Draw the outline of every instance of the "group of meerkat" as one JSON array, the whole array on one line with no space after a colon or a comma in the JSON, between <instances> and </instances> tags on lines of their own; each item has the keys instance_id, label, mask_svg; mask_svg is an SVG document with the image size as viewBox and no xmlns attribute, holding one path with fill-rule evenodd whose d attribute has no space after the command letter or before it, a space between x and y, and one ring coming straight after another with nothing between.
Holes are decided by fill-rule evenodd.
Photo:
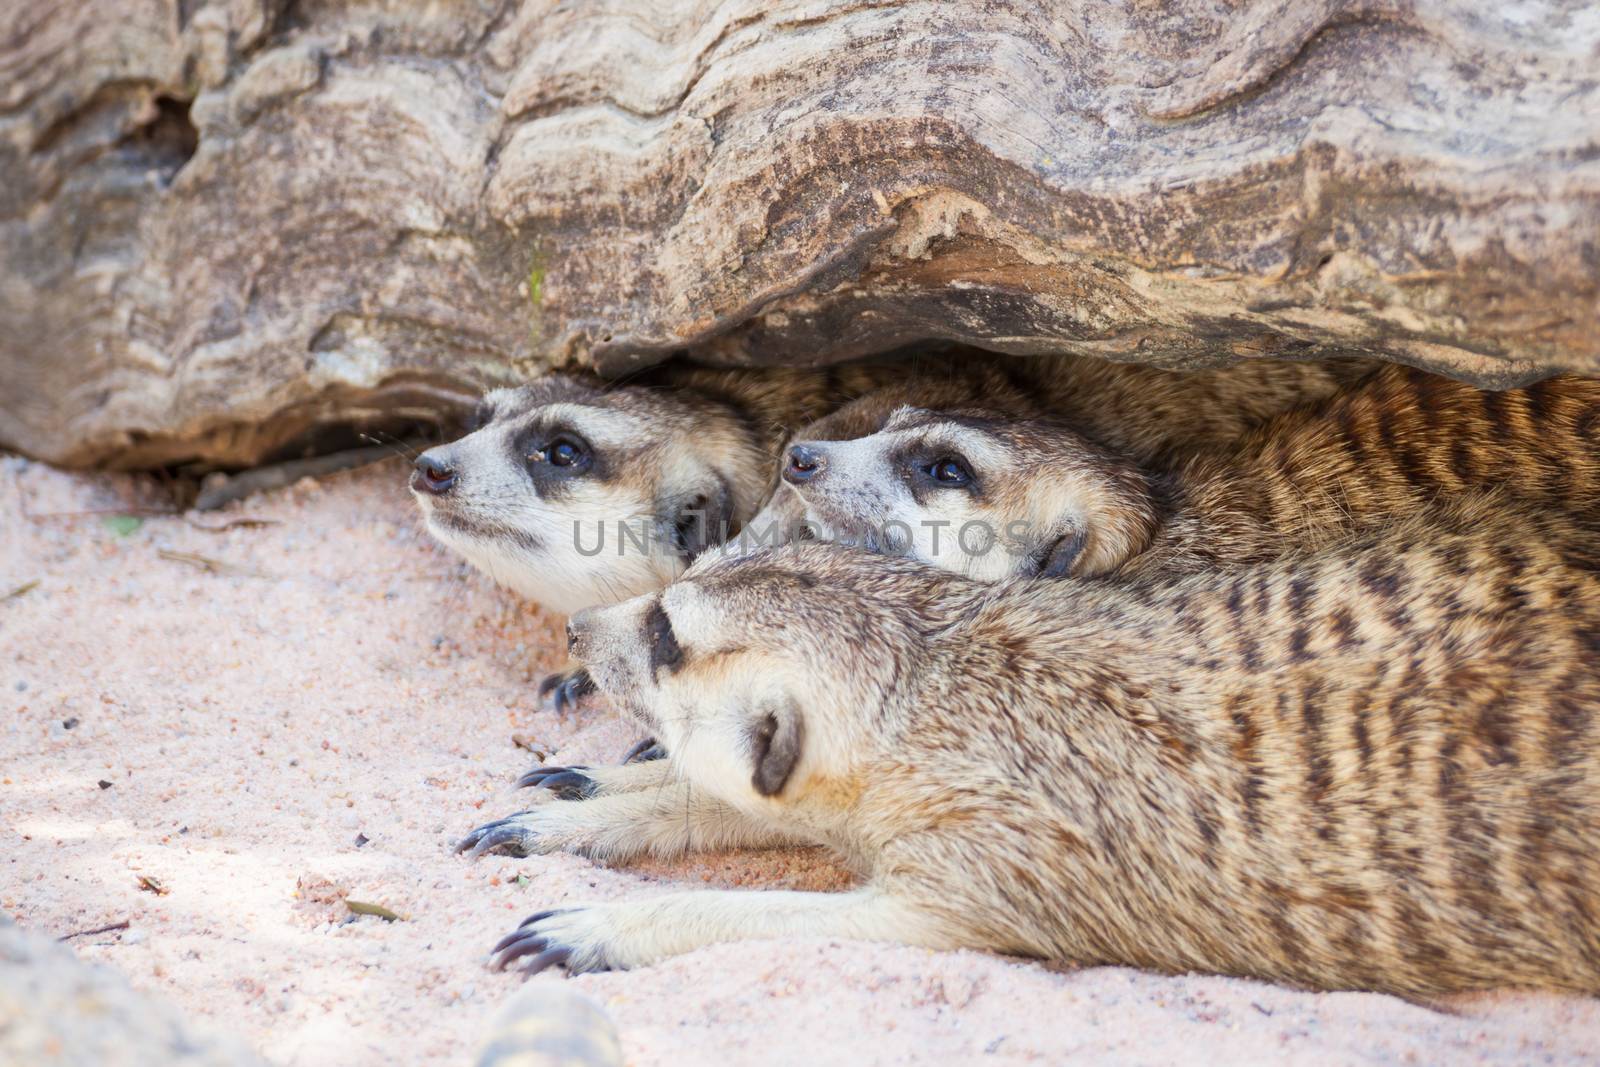
<instances>
[{"instance_id":1,"label":"group of meerkat","mask_svg":"<svg viewBox=\"0 0 1600 1067\"><path fill-rule=\"evenodd\" d=\"M521 780L550 795L530 810L473 830L460 848L526 854L566 850L610 860L719 847L822 843L846 859L862 878L852 892L698 891L538 913L496 946L498 962L578 971L642 965L715 942L793 935L875 939L1058 960L1252 976L1318 989L1372 989L1416 997L1508 985L1600 992L1600 382L1564 377L1493 393L1392 364L1256 362L1187 374L1090 360L949 353L818 371L727 371L668 366L619 385L565 373L486 397L481 429L419 457L411 483L434 535L497 580L566 614L574 668L548 685L558 704L596 687L663 747L667 758L595 768L537 767ZM621 522L649 534L595 551L596 530Z\"/></svg>"}]
</instances>

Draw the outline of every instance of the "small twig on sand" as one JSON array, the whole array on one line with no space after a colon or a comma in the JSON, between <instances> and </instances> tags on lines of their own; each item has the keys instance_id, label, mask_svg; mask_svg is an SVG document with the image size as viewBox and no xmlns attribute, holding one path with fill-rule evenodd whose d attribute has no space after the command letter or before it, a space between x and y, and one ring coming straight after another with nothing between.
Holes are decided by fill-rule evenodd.
<instances>
[{"instance_id":1,"label":"small twig on sand","mask_svg":"<svg viewBox=\"0 0 1600 1067\"><path fill-rule=\"evenodd\" d=\"M74 938L124 930L128 928L130 923L127 919L119 922L93 929L78 931L60 936L57 940L63 942Z\"/></svg>"},{"instance_id":2,"label":"small twig on sand","mask_svg":"<svg viewBox=\"0 0 1600 1067\"><path fill-rule=\"evenodd\" d=\"M194 509L198 511L216 510L228 503L262 491L283 488L305 477L318 477L371 464L392 457L396 452L391 445L355 449L253 469L230 477L219 484L202 490L194 503Z\"/></svg>"},{"instance_id":3,"label":"small twig on sand","mask_svg":"<svg viewBox=\"0 0 1600 1067\"><path fill-rule=\"evenodd\" d=\"M12 589L0 597L0 602L6 602L24 595L36 588L41 584L41 580L34 579Z\"/></svg>"},{"instance_id":4,"label":"small twig on sand","mask_svg":"<svg viewBox=\"0 0 1600 1067\"><path fill-rule=\"evenodd\" d=\"M213 572L220 572L233 569L229 564L203 556L166 549L161 549L157 551L159 557L166 560L191 564Z\"/></svg>"},{"instance_id":5,"label":"small twig on sand","mask_svg":"<svg viewBox=\"0 0 1600 1067\"><path fill-rule=\"evenodd\" d=\"M280 520L276 520L249 518L240 518L213 525L200 523L187 517L184 521L192 528L209 533L221 533L236 529L250 529L263 528L280 524Z\"/></svg>"},{"instance_id":6,"label":"small twig on sand","mask_svg":"<svg viewBox=\"0 0 1600 1067\"><path fill-rule=\"evenodd\" d=\"M200 555L160 548L157 553L160 558L170 561L184 563L199 567L213 574L231 574L252 577L267 577L259 572Z\"/></svg>"}]
</instances>

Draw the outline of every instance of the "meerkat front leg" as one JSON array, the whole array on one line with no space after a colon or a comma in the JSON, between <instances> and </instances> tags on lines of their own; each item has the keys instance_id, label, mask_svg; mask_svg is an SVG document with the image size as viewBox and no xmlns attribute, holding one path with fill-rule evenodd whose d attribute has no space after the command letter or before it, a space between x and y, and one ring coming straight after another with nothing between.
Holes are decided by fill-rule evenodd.
<instances>
[{"instance_id":1,"label":"meerkat front leg","mask_svg":"<svg viewBox=\"0 0 1600 1067\"><path fill-rule=\"evenodd\" d=\"M472 858L493 850L519 856L568 851L615 862L647 854L671 858L696 849L750 848L815 843L812 839L756 819L681 782L673 782L658 789L636 791L575 802L553 802L477 828L457 844L457 852L470 850Z\"/></svg>"},{"instance_id":2,"label":"meerkat front leg","mask_svg":"<svg viewBox=\"0 0 1600 1067\"><path fill-rule=\"evenodd\" d=\"M670 894L647 900L556 909L533 915L494 948L496 966L502 969L520 957L533 957L523 969L530 975L553 965L563 965L571 973L642 966L715 943L788 937L822 937L890 941L932 948L962 948L960 939L946 932L935 916L875 886L841 893L785 891L697 891Z\"/></svg>"}]
</instances>

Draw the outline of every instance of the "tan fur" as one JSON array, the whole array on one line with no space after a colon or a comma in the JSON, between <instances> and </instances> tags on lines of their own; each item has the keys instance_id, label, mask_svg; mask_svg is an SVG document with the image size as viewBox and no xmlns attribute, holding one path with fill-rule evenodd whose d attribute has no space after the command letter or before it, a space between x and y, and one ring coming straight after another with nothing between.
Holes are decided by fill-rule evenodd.
<instances>
[{"instance_id":1,"label":"tan fur","mask_svg":"<svg viewBox=\"0 0 1600 1067\"><path fill-rule=\"evenodd\" d=\"M1381 364L1356 358L1321 361L1260 360L1204 370L1178 371L1090 358L999 356L966 349L911 358L897 377L802 428L796 439L818 441L846 440L878 431L895 410L907 406L937 411L979 408L1017 418L1056 418L1070 423L1105 448L1146 460L1233 446L1248 433L1283 413L1330 397L1371 374Z\"/></svg>"},{"instance_id":2,"label":"tan fur","mask_svg":"<svg viewBox=\"0 0 1600 1067\"><path fill-rule=\"evenodd\" d=\"M987 585L910 562L811 544L700 564L667 591L575 619L578 650L602 685L666 742L684 786L658 814L625 802L634 794L542 806L520 818L522 851L565 847L615 856L665 843L761 838L766 832L825 842L854 862L867 880L854 894L686 893L536 916L517 937L518 954L554 947L573 970L638 965L715 941L793 935L883 938L942 948L974 947L1070 961L1253 976L1322 989L1375 989L1420 996L1509 985L1600 992L1600 549L1595 524L1554 512L1527 516L1500 497L1455 508L1302 558L1164 582ZM679 652L675 668L660 666L667 633Z\"/></svg>"},{"instance_id":3,"label":"tan fur","mask_svg":"<svg viewBox=\"0 0 1600 1067\"><path fill-rule=\"evenodd\" d=\"M1600 380L1558 376L1523 389L1492 392L1394 364L1321 406L1286 414L1249 435L1232 458L1202 457L1183 466L1167 491L1171 509L1147 556L1131 563L1130 572L1199 567L1218 562L1268 558L1286 549L1323 544L1356 528L1401 517L1434 500L1454 494L1495 489L1509 499L1586 514L1600 514Z\"/></svg>"},{"instance_id":4,"label":"tan fur","mask_svg":"<svg viewBox=\"0 0 1600 1067\"><path fill-rule=\"evenodd\" d=\"M921 559L991 580L1035 571L1041 550L1076 532L1083 550L1067 573L1081 577L1147 574L1259 560L1316 546L1370 524L1402 517L1441 495L1498 488L1521 500L1582 511L1600 508L1600 382L1560 376L1524 389L1495 393L1392 364L1329 398L1279 415L1249 433L1230 450L1168 455L1169 467L1108 446L1077 421L996 415L996 409L894 412L875 436L817 447L825 469L803 485L785 486L768 510L788 499L826 532L893 521L909 526L944 521L952 533L968 523L1001 532L1017 521L1028 534L1008 551L972 552L947 535L940 553L920 541L908 547ZM970 488L945 491L929 485L915 468L943 455L960 457L977 475Z\"/></svg>"}]
</instances>

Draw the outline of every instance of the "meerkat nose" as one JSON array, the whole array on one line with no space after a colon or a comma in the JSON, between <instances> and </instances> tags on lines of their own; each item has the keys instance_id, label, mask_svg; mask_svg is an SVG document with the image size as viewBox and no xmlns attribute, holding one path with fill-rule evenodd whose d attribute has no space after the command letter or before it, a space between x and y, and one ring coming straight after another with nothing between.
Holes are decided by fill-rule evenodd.
<instances>
[{"instance_id":1,"label":"meerkat nose","mask_svg":"<svg viewBox=\"0 0 1600 1067\"><path fill-rule=\"evenodd\" d=\"M825 455L819 447L800 444L795 444L788 449L782 476L786 482L797 485L812 480L824 470L826 465Z\"/></svg>"},{"instance_id":2,"label":"meerkat nose","mask_svg":"<svg viewBox=\"0 0 1600 1067\"><path fill-rule=\"evenodd\" d=\"M567 645L569 655L577 655L587 634L591 627L594 613L593 609L585 609L570 617L566 625Z\"/></svg>"},{"instance_id":3,"label":"meerkat nose","mask_svg":"<svg viewBox=\"0 0 1600 1067\"><path fill-rule=\"evenodd\" d=\"M436 495L444 494L449 491L456 481L455 473L446 456L441 454L439 450L430 450L417 457L414 463L415 470L411 479L412 489Z\"/></svg>"}]
</instances>

